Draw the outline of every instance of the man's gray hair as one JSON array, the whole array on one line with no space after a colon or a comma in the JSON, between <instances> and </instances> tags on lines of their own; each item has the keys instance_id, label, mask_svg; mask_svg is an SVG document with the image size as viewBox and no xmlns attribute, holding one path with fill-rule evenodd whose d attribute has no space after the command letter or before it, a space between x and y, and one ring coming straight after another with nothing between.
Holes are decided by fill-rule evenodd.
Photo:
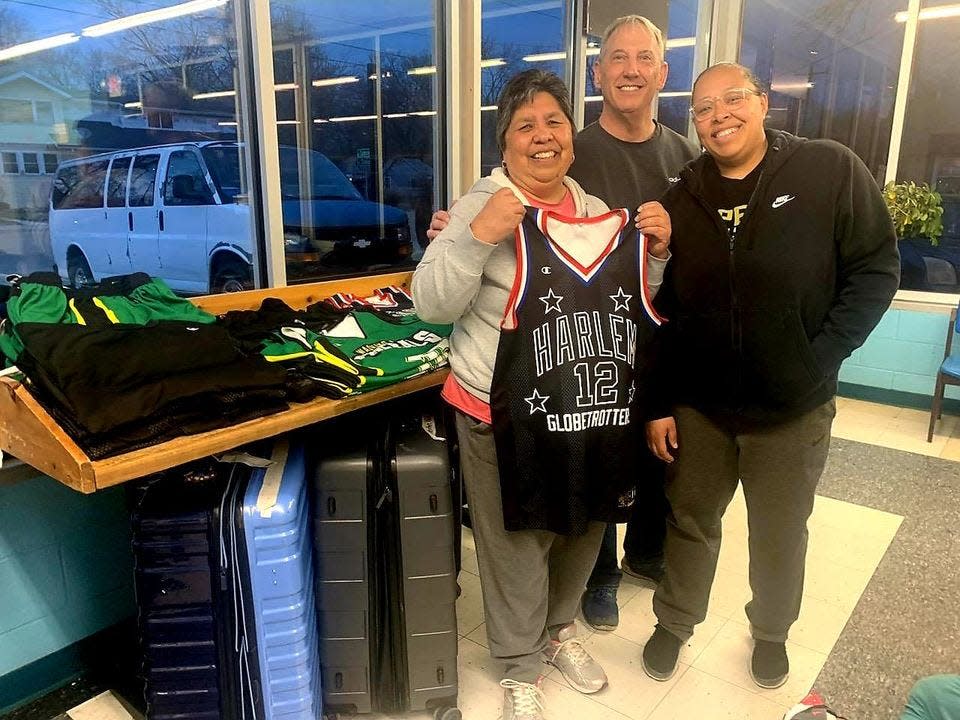
<instances>
[{"instance_id":1,"label":"man's gray hair","mask_svg":"<svg viewBox=\"0 0 960 720\"><path fill-rule=\"evenodd\" d=\"M608 40L616 31L627 25L643 27L651 36L654 40L659 51L659 58L661 62L664 61L665 53L665 43L662 31L650 20L642 15L632 14L616 18L605 30L601 40L599 60L605 57Z\"/></svg>"},{"instance_id":2,"label":"man's gray hair","mask_svg":"<svg viewBox=\"0 0 960 720\"><path fill-rule=\"evenodd\" d=\"M557 102L570 123L573 136L577 133L568 89L561 78L554 74L540 69L531 69L519 73L511 78L498 96L498 117L496 130L497 144L502 155L506 147L506 135L514 115L521 106L531 102L538 93L545 92L552 96Z\"/></svg>"}]
</instances>

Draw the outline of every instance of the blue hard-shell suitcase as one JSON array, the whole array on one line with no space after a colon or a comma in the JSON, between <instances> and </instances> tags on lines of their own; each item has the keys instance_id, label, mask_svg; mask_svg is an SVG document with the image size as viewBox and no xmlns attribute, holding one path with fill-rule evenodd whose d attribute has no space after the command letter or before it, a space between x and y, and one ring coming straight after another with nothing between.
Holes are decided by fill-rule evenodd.
<instances>
[{"instance_id":1,"label":"blue hard-shell suitcase","mask_svg":"<svg viewBox=\"0 0 960 720\"><path fill-rule=\"evenodd\" d=\"M244 631L242 647L247 653L247 663L241 676L241 687L260 700L257 704L264 720L314 720L322 716L322 697L312 549L306 478L306 465L303 446L280 439L274 443L270 466L254 470L242 494L242 503L236 506L237 533L242 535L242 543L231 543L244 551L234 564L239 599L240 624Z\"/></svg>"},{"instance_id":2,"label":"blue hard-shell suitcase","mask_svg":"<svg viewBox=\"0 0 960 720\"><path fill-rule=\"evenodd\" d=\"M239 454L234 462L194 465L161 474L145 484L134 517L137 595L148 720L313 720L322 716L319 652L304 449L280 439L265 453L269 458Z\"/></svg>"}]
</instances>

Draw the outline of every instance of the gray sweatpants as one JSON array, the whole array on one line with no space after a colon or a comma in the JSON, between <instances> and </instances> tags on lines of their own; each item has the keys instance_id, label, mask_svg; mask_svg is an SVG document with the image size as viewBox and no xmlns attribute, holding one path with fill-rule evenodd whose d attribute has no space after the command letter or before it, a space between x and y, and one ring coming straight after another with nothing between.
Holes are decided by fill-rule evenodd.
<instances>
[{"instance_id":1,"label":"gray sweatpants","mask_svg":"<svg viewBox=\"0 0 960 720\"><path fill-rule=\"evenodd\" d=\"M558 629L574 621L580 597L597 558L605 523L591 522L587 534L579 536L565 536L542 530L505 531L494 438L491 426L457 411L457 430L460 444L461 462L480 573L488 643L492 657L505 663L502 677L533 684L543 671L541 652Z\"/></svg>"},{"instance_id":2,"label":"gray sweatpants","mask_svg":"<svg viewBox=\"0 0 960 720\"><path fill-rule=\"evenodd\" d=\"M747 508L749 539L749 576L753 599L745 606L753 638L782 643L799 614L803 585L808 532L806 523L812 511L816 489L826 461L835 406L833 399L802 416L781 424L747 430L736 427L736 422L720 423L687 406L675 408L679 450L668 472L666 492L672 510L668 517L665 550L666 575L654 594L653 607L660 625L684 641L692 635L694 626L705 619L721 542L721 519L740 481L742 485Z\"/></svg>"}]
</instances>

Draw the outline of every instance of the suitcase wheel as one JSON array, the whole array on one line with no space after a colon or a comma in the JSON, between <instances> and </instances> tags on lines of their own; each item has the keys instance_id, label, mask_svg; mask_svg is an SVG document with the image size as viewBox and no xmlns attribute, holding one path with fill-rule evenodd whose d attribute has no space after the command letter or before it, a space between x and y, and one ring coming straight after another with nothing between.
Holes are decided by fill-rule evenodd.
<instances>
[{"instance_id":1,"label":"suitcase wheel","mask_svg":"<svg viewBox=\"0 0 960 720\"><path fill-rule=\"evenodd\" d=\"M460 710L455 707L449 707L445 708L439 708L434 711L434 720L462 720L462 716Z\"/></svg>"}]
</instances>

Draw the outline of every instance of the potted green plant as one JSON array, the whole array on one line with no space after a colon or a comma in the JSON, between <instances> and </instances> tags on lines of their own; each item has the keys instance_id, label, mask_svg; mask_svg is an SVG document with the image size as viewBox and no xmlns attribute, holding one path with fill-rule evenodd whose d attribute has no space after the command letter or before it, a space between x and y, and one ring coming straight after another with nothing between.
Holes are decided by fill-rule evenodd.
<instances>
[{"instance_id":1,"label":"potted green plant","mask_svg":"<svg viewBox=\"0 0 960 720\"><path fill-rule=\"evenodd\" d=\"M889 182L884 188L883 195L894 224L898 236L901 240L909 238L927 238L931 245L937 245L943 230L942 218L943 212L941 195L925 183L916 183L911 181L899 183Z\"/></svg>"},{"instance_id":2,"label":"potted green plant","mask_svg":"<svg viewBox=\"0 0 960 720\"><path fill-rule=\"evenodd\" d=\"M943 229L943 210L941 195L925 183L912 182L888 183L883 190L883 195L897 233L901 258L901 289L956 292L960 276L954 255L949 248L937 248Z\"/></svg>"}]
</instances>

